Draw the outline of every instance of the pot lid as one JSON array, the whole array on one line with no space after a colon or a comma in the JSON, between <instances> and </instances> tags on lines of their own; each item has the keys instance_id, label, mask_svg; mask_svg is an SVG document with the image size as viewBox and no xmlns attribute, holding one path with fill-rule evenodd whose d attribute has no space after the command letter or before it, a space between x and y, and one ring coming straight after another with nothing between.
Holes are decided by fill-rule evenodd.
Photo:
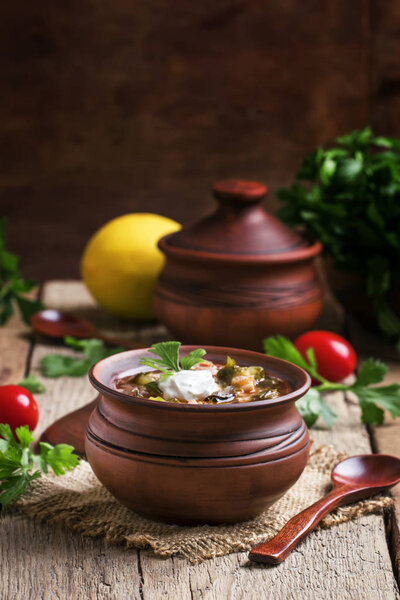
<instances>
[{"instance_id":1,"label":"pot lid","mask_svg":"<svg viewBox=\"0 0 400 600\"><path fill-rule=\"evenodd\" d=\"M266 185L257 182L238 180L224 180L216 183L213 187L213 194L219 204L216 211L204 219L173 234L168 236L166 240L168 245L183 249L217 254L252 255L272 255L289 253L309 245L306 239L271 215L260 205L267 192Z\"/></svg>"}]
</instances>

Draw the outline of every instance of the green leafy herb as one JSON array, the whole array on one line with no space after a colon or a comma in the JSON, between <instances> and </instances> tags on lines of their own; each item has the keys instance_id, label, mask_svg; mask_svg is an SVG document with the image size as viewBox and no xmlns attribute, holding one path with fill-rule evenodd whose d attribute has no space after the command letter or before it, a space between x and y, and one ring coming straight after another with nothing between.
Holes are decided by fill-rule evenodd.
<instances>
[{"instance_id":1,"label":"green leafy herb","mask_svg":"<svg viewBox=\"0 0 400 600\"><path fill-rule=\"evenodd\" d=\"M36 375L32 374L22 379L18 384L18 385L23 387L32 393L42 393L46 391L46 389L44 385L37 379Z\"/></svg>"},{"instance_id":2,"label":"green leafy herb","mask_svg":"<svg viewBox=\"0 0 400 600\"><path fill-rule=\"evenodd\" d=\"M158 358L144 358L140 359L141 364L163 372L163 373L176 372L180 370L179 359L179 350L181 343L176 341L170 341L166 342L155 343L148 351L153 354Z\"/></svg>"},{"instance_id":3,"label":"green leafy herb","mask_svg":"<svg viewBox=\"0 0 400 600\"><path fill-rule=\"evenodd\" d=\"M203 361L203 357L206 353L205 349L198 348L198 349L191 351L188 355L181 358L181 365L182 369L186 370L190 370L192 366L193 366Z\"/></svg>"},{"instance_id":4,"label":"green leafy herb","mask_svg":"<svg viewBox=\"0 0 400 600\"><path fill-rule=\"evenodd\" d=\"M292 342L283 336L279 335L264 339L264 349L267 354L287 360L299 366L309 373L312 378L321 383L309 390L306 395L297 402L297 406L306 423L310 428L320 415L330 427L336 414L324 402L321 392L339 390L346 392L351 392L357 396L360 405L362 422L365 423L382 424L384 417L384 410L388 410L393 417L400 416L400 384L394 384L375 387L370 386L381 382L389 369L381 361L370 358L362 364L356 381L350 385L331 382L321 376L318 372L314 353L311 348L307 353L307 360L303 358Z\"/></svg>"},{"instance_id":5,"label":"green leafy herb","mask_svg":"<svg viewBox=\"0 0 400 600\"><path fill-rule=\"evenodd\" d=\"M264 350L266 354L276 357L281 358L299 366L311 374L310 372L311 367L292 343L285 336L279 335L270 337L263 339ZM314 378L315 373L312 374Z\"/></svg>"},{"instance_id":6,"label":"green leafy herb","mask_svg":"<svg viewBox=\"0 0 400 600\"><path fill-rule=\"evenodd\" d=\"M0 325L4 325L14 313L15 306L17 306L24 322L29 325L31 316L43 308L43 305L38 301L26 297L24 296L36 286L36 282L28 279L24 279L19 271L17 256L5 249L5 239L7 220L4 218L0 220Z\"/></svg>"},{"instance_id":7,"label":"green leafy herb","mask_svg":"<svg viewBox=\"0 0 400 600\"><path fill-rule=\"evenodd\" d=\"M56 475L62 475L79 464L79 458L73 454L73 447L66 444L60 444L53 446L47 443L40 443L40 454L36 455L28 447L35 440L27 425L15 429L16 440L8 424L0 424L0 504L6 505L25 492L29 483L33 480L41 477L42 473L48 473L49 466Z\"/></svg>"},{"instance_id":8,"label":"green leafy herb","mask_svg":"<svg viewBox=\"0 0 400 600\"><path fill-rule=\"evenodd\" d=\"M216 377L217 381L226 387L231 384L232 379L236 373L238 368L234 359L229 356L227 356L226 364L218 370Z\"/></svg>"},{"instance_id":9,"label":"green leafy herb","mask_svg":"<svg viewBox=\"0 0 400 600\"><path fill-rule=\"evenodd\" d=\"M155 344L148 350L158 358L144 358L140 359L141 364L162 372L166 377L176 372L182 370L188 370L193 366L203 361L203 357L207 352L203 349L199 348L192 351L186 356L185 356L180 359L179 354L181 343L176 341L168 341Z\"/></svg>"},{"instance_id":10,"label":"green leafy herb","mask_svg":"<svg viewBox=\"0 0 400 600\"><path fill-rule=\"evenodd\" d=\"M331 256L338 269L359 273L365 283L365 290L371 301L371 308L374 312L381 330L389 339L400 341L400 313L391 292L400 282L400 139L385 137L376 137L369 126L362 130L337 138L338 146L326 149L319 148L306 157L291 187L279 190L278 195L283 205L279 214L284 221L292 226L302 224L307 232L321 240L325 253Z\"/></svg>"},{"instance_id":11,"label":"green leafy herb","mask_svg":"<svg viewBox=\"0 0 400 600\"><path fill-rule=\"evenodd\" d=\"M156 381L154 381L145 384L146 388L153 394L155 394L158 396L160 396L161 392Z\"/></svg>"},{"instance_id":12,"label":"green leafy herb","mask_svg":"<svg viewBox=\"0 0 400 600\"><path fill-rule=\"evenodd\" d=\"M336 415L324 401L317 389L311 388L306 395L299 399L296 404L300 413L303 417L308 427L314 425L320 415L324 419L328 426L332 426Z\"/></svg>"},{"instance_id":13,"label":"green leafy herb","mask_svg":"<svg viewBox=\"0 0 400 600\"><path fill-rule=\"evenodd\" d=\"M65 344L82 353L83 357L74 357L55 354L47 355L42 358L40 362L41 369L44 376L54 378L62 376L70 376L77 377L85 375L94 364L106 357L123 351L123 348L107 348L101 340L96 339L80 340L67 336L64 340Z\"/></svg>"}]
</instances>

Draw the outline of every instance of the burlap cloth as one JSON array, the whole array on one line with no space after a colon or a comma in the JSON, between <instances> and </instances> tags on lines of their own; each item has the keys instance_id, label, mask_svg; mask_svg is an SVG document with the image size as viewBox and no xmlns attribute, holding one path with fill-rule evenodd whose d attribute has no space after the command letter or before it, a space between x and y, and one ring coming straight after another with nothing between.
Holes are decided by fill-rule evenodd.
<instances>
[{"instance_id":1,"label":"burlap cloth","mask_svg":"<svg viewBox=\"0 0 400 600\"><path fill-rule=\"evenodd\" d=\"M111 543L118 543L130 547L141 548L150 547L156 555L163 556L182 555L194 563L235 552L249 550L256 544L270 539L290 518L325 494L330 489L330 472L334 465L346 455L338 453L330 446L321 446L311 452L309 462L300 479L277 503L253 520L233 525L183 527L150 521L132 512L118 503L99 482L86 461L82 461L76 469L61 477L45 476L32 482L27 493L13 505L19 511L48 522L61 522L67 527L85 536L100 537ZM378 513L391 505L392 499L386 495L377 497L339 508L322 520L321 527L329 527L371 513Z\"/></svg>"}]
</instances>

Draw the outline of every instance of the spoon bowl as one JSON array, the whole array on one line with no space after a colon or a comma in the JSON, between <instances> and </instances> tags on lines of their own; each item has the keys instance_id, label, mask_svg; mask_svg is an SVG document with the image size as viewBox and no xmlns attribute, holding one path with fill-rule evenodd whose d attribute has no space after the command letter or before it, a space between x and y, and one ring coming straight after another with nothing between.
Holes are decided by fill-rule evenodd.
<instances>
[{"instance_id":1,"label":"spoon bowl","mask_svg":"<svg viewBox=\"0 0 400 600\"><path fill-rule=\"evenodd\" d=\"M393 456L380 454L365 455L353 456L346 459L337 464L332 471L331 478L335 485L367 486L371 491L375 486L379 489L393 486L400 481L400 459Z\"/></svg>"},{"instance_id":2,"label":"spoon bowl","mask_svg":"<svg viewBox=\"0 0 400 600\"><path fill-rule=\"evenodd\" d=\"M96 330L93 325L69 312L60 311L55 309L45 309L33 315L31 319L31 325L34 330L47 336L55 338L62 338L66 336L72 336L80 339L96 337Z\"/></svg>"},{"instance_id":3,"label":"spoon bowl","mask_svg":"<svg viewBox=\"0 0 400 600\"><path fill-rule=\"evenodd\" d=\"M87 339L92 338L99 339L108 345L113 346L120 346L124 348L133 349L140 348L143 343L134 342L124 339L119 339L105 335L96 329L94 325L70 312L61 311L56 309L45 309L34 314L31 318L31 325L34 331L51 338L60 339L69 336L80 339Z\"/></svg>"}]
</instances>

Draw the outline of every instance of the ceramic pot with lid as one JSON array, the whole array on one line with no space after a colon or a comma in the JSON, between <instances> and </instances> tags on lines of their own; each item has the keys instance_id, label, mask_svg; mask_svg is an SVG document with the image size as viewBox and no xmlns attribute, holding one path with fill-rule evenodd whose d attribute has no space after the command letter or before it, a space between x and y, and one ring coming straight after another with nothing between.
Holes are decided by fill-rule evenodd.
<instances>
[{"instance_id":1,"label":"ceramic pot with lid","mask_svg":"<svg viewBox=\"0 0 400 600\"><path fill-rule=\"evenodd\" d=\"M165 325L176 339L194 344L208 344L261 350L263 337L279 333L291 337L313 326L322 309L322 288L317 276L314 260L321 250L320 242L310 242L266 212L260 203L268 191L262 183L234 180L229 180L214 184L213 193L218 202L217 210L202 221L162 238L158 245L166 257L166 262L155 289L155 308L158 319Z\"/></svg>"}]
</instances>

